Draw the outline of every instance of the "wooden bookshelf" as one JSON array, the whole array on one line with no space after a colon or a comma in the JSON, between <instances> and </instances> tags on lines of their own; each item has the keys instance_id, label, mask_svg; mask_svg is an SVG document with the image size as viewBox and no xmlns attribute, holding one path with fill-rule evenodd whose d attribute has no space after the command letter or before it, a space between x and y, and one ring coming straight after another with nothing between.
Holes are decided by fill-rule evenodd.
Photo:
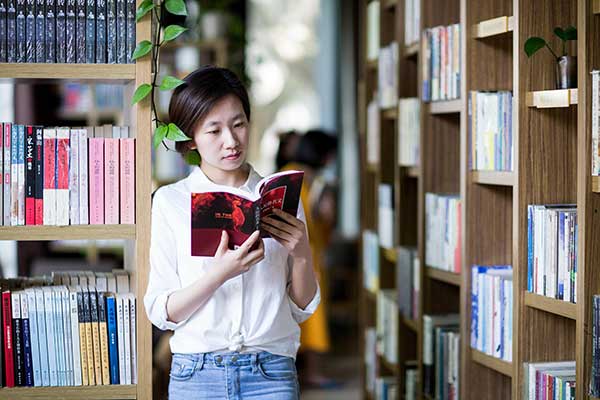
<instances>
[{"instance_id":1,"label":"wooden bookshelf","mask_svg":"<svg viewBox=\"0 0 600 400\"><path fill-rule=\"evenodd\" d=\"M71 226L30 226L0 227L0 240L38 241L59 240L94 239L129 239L134 240L136 237L136 225L73 225Z\"/></svg>"},{"instance_id":2,"label":"wooden bookshelf","mask_svg":"<svg viewBox=\"0 0 600 400\"><path fill-rule=\"evenodd\" d=\"M431 267L426 267L426 274L429 278L452 285L457 286L461 286L461 275L457 273L446 271L439 269Z\"/></svg>"},{"instance_id":3,"label":"wooden bookshelf","mask_svg":"<svg viewBox=\"0 0 600 400\"><path fill-rule=\"evenodd\" d=\"M561 90L552 90L534 91L526 93L526 103L528 107L543 108L554 108L569 107L572 105L576 105L578 101L578 89L563 89Z\"/></svg>"},{"instance_id":4,"label":"wooden bookshelf","mask_svg":"<svg viewBox=\"0 0 600 400\"><path fill-rule=\"evenodd\" d=\"M418 333L420 330L419 325L417 320L414 320L403 318L403 323L413 331L413 332Z\"/></svg>"},{"instance_id":5,"label":"wooden bookshelf","mask_svg":"<svg viewBox=\"0 0 600 400\"><path fill-rule=\"evenodd\" d=\"M406 167L406 176L413 178L418 178L420 175L420 171L419 167L415 166L411 167Z\"/></svg>"},{"instance_id":6,"label":"wooden bookshelf","mask_svg":"<svg viewBox=\"0 0 600 400\"><path fill-rule=\"evenodd\" d=\"M5 80L30 81L50 81L57 80L84 81L98 83L106 82L111 83L117 83L131 81L136 79L136 64L39 64L17 63L0 63L0 79Z\"/></svg>"},{"instance_id":7,"label":"wooden bookshelf","mask_svg":"<svg viewBox=\"0 0 600 400\"><path fill-rule=\"evenodd\" d=\"M396 263L397 259L397 253L395 249L390 249L382 248L382 252L383 252L385 258L392 263Z\"/></svg>"},{"instance_id":8,"label":"wooden bookshelf","mask_svg":"<svg viewBox=\"0 0 600 400\"><path fill-rule=\"evenodd\" d=\"M463 102L459 99L454 100L440 101L434 101L429 104L429 109L431 114L441 114L460 113L463 107Z\"/></svg>"},{"instance_id":9,"label":"wooden bookshelf","mask_svg":"<svg viewBox=\"0 0 600 400\"><path fill-rule=\"evenodd\" d=\"M410 45L406 46L405 47L404 53L405 57L413 57L419 54L420 43L418 42L417 42Z\"/></svg>"},{"instance_id":10,"label":"wooden bookshelf","mask_svg":"<svg viewBox=\"0 0 600 400\"><path fill-rule=\"evenodd\" d=\"M593 7L593 13L596 14L600 14L600 0L594 0L592 1Z\"/></svg>"},{"instance_id":11,"label":"wooden bookshelf","mask_svg":"<svg viewBox=\"0 0 600 400\"><path fill-rule=\"evenodd\" d=\"M25 400L44 400L48 399L79 400L83 399L90 400L122 400L137 399L137 390L136 385L107 385L103 386L83 386L51 387L39 387L27 388L23 387L13 388L2 388L0 391L0 400L12 400L16 399Z\"/></svg>"},{"instance_id":12,"label":"wooden bookshelf","mask_svg":"<svg viewBox=\"0 0 600 400\"><path fill-rule=\"evenodd\" d=\"M515 177L514 173L510 172L498 171L471 171L471 179L473 183L484 185L511 186L513 186L515 182Z\"/></svg>"},{"instance_id":13,"label":"wooden bookshelf","mask_svg":"<svg viewBox=\"0 0 600 400\"><path fill-rule=\"evenodd\" d=\"M399 1L400 0L384 0L385 4L385 7L388 9L392 9L396 7Z\"/></svg>"},{"instance_id":14,"label":"wooden bookshelf","mask_svg":"<svg viewBox=\"0 0 600 400\"><path fill-rule=\"evenodd\" d=\"M533 293L525 292L524 297L524 301L526 306L533 308L574 320L577 320L577 306L576 304L539 295Z\"/></svg>"},{"instance_id":15,"label":"wooden bookshelf","mask_svg":"<svg viewBox=\"0 0 600 400\"><path fill-rule=\"evenodd\" d=\"M382 366L388 371L397 376L399 372L399 366L395 363L393 363L389 361L384 357L382 355L378 355L379 361Z\"/></svg>"},{"instance_id":16,"label":"wooden bookshelf","mask_svg":"<svg viewBox=\"0 0 600 400\"><path fill-rule=\"evenodd\" d=\"M382 113L384 118L390 120L394 120L398 118L398 110L395 106L394 108L391 108L383 110Z\"/></svg>"},{"instance_id":17,"label":"wooden bookshelf","mask_svg":"<svg viewBox=\"0 0 600 400\"><path fill-rule=\"evenodd\" d=\"M513 372L513 368L512 363L490 356L484 353L474 349L471 349L471 356L473 361L492 370L496 371L508 377L512 377Z\"/></svg>"},{"instance_id":18,"label":"wooden bookshelf","mask_svg":"<svg viewBox=\"0 0 600 400\"><path fill-rule=\"evenodd\" d=\"M484 38L501 34L513 31L514 23L514 17L510 16L504 16L500 17L494 18L479 22L472 27L473 38Z\"/></svg>"},{"instance_id":19,"label":"wooden bookshelf","mask_svg":"<svg viewBox=\"0 0 600 400\"><path fill-rule=\"evenodd\" d=\"M592 192L599 193L600 193L600 176L592 176L592 183L591 181Z\"/></svg>"}]
</instances>

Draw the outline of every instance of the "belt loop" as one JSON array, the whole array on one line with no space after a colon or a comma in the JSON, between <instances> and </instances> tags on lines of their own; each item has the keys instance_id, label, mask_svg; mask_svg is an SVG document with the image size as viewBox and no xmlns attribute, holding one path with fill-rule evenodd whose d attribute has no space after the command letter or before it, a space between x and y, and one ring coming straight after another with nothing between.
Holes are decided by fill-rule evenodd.
<instances>
[{"instance_id":1,"label":"belt loop","mask_svg":"<svg viewBox=\"0 0 600 400\"><path fill-rule=\"evenodd\" d=\"M198 361L198 370L202 370L204 366L205 362L205 359L206 353L201 353L199 358Z\"/></svg>"},{"instance_id":2,"label":"belt loop","mask_svg":"<svg viewBox=\"0 0 600 400\"><path fill-rule=\"evenodd\" d=\"M252 371L254 373L256 373L258 370L258 353L252 353L251 357Z\"/></svg>"}]
</instances>

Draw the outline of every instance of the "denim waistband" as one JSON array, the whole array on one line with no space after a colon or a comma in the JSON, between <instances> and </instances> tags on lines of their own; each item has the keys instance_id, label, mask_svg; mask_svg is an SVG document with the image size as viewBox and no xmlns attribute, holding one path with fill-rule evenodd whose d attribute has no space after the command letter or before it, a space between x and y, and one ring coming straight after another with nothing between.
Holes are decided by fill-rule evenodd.
<instances>
[{"instance_id":1,"label":"denim waistband","mask_svg":"<svg viewBox=\"0 0 600 400\"><path fill-rule=\"evenodd\" d=\"M241 353L235 352L229 353L212 352L208 353L195 353L191 354L179 353L174 353L172 357L182 357L203 365L207 364L219 367L228 366L255 366L260 363L266 362L278 358L287 358L285 357L267 352L251 353Z\"/></svg>"}]
</instances>

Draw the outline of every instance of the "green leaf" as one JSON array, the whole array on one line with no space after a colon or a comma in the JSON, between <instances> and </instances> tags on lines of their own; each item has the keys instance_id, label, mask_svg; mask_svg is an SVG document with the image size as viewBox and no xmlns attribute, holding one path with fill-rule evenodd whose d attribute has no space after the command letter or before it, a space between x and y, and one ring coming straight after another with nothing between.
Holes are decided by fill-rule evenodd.
<instances>
[{"instance_id":1,"label":"green leaf","mask_svg":"<svg viewBox=\"0 0 600 400\"><path fill-rule=\"evenodd\" d=\"M537 37L531 37L525 42L524 46L524 50L526 53L528 57L530 57L545 46L546 46L546 42L543 38Z\"/></svg>"},{"instance_id":2,"label":"green leaf","mask_svg":"<svg viewBox=\"0 0 600 400\"><path fill-rule=\"evenodd\" d=\"M136 48L132 56L133 60L135 60L142 57L146 55L151 51L152 47L152 43L147 40L145 40L137 44Z\"/></svg>"},{"instance_id":3,"label":"green leaf","mask_svg":"<svg viewBox=\"0 0 600 400\"><path fill-rule=\"evenodd\" d=\"M158 147L165 138L167 134L168 130L168 126L163 124L160 124L155 130L153 138L153 144L154 148L158 148Z\"/></svg>"},{"instance_id":4,"label":"green leaf","mask_svg":"<svg viewBox=\"0 0 600 400\"><path fill-rule=\"evenodd\" d=\"M168 25L164 30L164 36L163 38L164 42L172 41L188 29L177 25Z\"/></svg>"},{"instance_id":5,"label":"green leaf","mask_svg":"<svg viewBox=\"0 0 600 400\"><path fill-rule=\"evenodd\" d=\"M166 8L171 14L177 15L188 16L186 6L183 0L167 0L165 4Z\"/></svg>"},{"instance_id":6,"label":"green leaf","mask_svg":"<svg viewBox=\"0 0 600 400\"><path fill-rule=\"evenodd\" d=\"M562 40L564 41L567 40L565 36L566 35L564 30L562 28L558 27L555 27L553 33L557 36Z\"/></svg>"},{"instance_id":7,"label":"green leaf","mask_svg":"<svg viewBox=\"0 0 600 400\"><path fill-rule=\"evenodd\" d=\"M138 22L149 12L153 9L155 8L155 6L152 0L144 0L140 5L137 10L136 15L136 22Z\"/></svg>"},{"instance_id":8,"label":"green leaf","mask_svg":"<svg viewBox=\"0 0 600 400\"><path fill-rule=\"evenodd\" d=\"M570 26L565 29L566 40L577 40L577 30L575 27L571 26Z\"/></svg>"},{"instance_id":9,"label":"green leaf","mask_svg":"<svg viewBox=\"0 0 600 400\"><path fill-rule=\"evenodd\" d=\"M179 79L171 76L167 76L165 77L164 77L162 82L159 88L160 90L164 91L173 89L185 83L185 81Z\"/></svg>"},{"instance_id":10,"label":"green leaf","mask_svg":"<svg viewBox=\"0 0 600 400\"><path fill-rule=\"evenodd\" d=\"M201 160L201 158L199 154L196 150L190 150L185 154L184 158L187 164L190 165L199 165Z\"/></svg>"},{"instance_id":11,"label":"green leaf","mask_svg":"<svg viewBox=\"0 0 600 400\"><path fill-rule=\"evenodd\" d=\"M133 105L144 99L151 91L153 87L149 84L141 84L136 90L133 96L132 100L131 105Z\"/></svg>"},{"instance_id":12,"label":"green leaf","mask_svg":"<svg viewBox=\"0 0 600 400\"><path fill-rule=\"evenodd\" d=\"M191 140L191 138L187 136L181 131L179 127L173 123L169 123L168 128L167 139L177 142L182 141L187 141Z\"/></svg>"}]
</instances>

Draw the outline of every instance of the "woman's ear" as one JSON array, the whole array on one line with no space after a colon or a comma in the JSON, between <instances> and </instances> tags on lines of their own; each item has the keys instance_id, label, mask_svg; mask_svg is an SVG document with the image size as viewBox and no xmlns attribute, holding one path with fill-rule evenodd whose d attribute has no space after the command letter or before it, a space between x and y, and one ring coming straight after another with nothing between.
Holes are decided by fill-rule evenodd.
<instances>
[{"instance_id":1,"label":"woman's ear","mask_svg":"<svg viewBox=\"0 0 600 400\"><path fill-rule=\"evenodd\" d=\"M187 143L188 150L196 150L197 148L197 146L194 140L189 140Z\"/></svg>"}]
</instances>

